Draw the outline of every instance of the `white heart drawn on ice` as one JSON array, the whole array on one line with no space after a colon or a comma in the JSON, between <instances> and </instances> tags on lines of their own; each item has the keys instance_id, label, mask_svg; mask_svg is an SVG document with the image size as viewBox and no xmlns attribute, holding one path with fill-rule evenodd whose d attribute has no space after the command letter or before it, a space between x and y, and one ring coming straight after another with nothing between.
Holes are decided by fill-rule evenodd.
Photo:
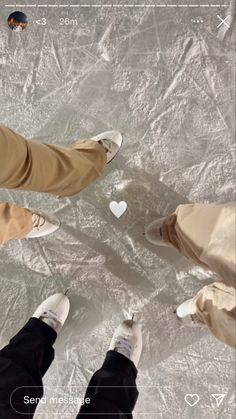
<instances>
[{"instance_id":1,"label":"white heart drawn on ice","mask_svg":"<svg viewBox=\"0 0 236 419\"><path fill-rule=\"evenodd\" d=\"M120 201L119 203L115 201L111 201L113 202L110 202L109 207L112 213L114 214L116 218L120 218L125 212L127 209L127 203L124 201Z\"/></svg>"},{"instance_id":2,"label":"white heart drawn on ice","mask_svg":"<svg viewBox=\"0 0 236 419\"><path fill-rule=\"evenodd\" d=\"M188 405L192 407L194 406L198 403L200 399L198 394L188 394L186 395L185 396L185 401Z\"/></svg>"}]
</instances>

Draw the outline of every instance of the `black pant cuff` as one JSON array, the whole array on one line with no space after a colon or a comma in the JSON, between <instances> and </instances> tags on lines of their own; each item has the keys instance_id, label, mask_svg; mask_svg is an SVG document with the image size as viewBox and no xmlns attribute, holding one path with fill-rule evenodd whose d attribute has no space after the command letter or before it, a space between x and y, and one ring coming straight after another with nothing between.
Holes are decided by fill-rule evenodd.
<instances>
[{"instance_id":1,"label":"black pant cuff","mask_svg":"<svg viewBox=\"0 0 236 419\"><path fill-rule=\"evenodd\" d=\"M22 334L22 332L26 332L34 334L41 335L51 346L54 344L57 337L57 333L49 326L41 320L37 318L32 317L19 332L19 334Z\"/></svg>"},{"instance_id":2,"label":"black pant cuff","mask_svg":"<svg viewBox=\"0 0 236 419\"><path fill-rule=\"evenodd\" d=\"M112 350L109 350L106 355L102 368L103 368L111 370L117 370L125 375L127 375L132 376L134 380L136 380L138 371L133 362L125 356L124 355Z\"/></svg>"}]
</instances>

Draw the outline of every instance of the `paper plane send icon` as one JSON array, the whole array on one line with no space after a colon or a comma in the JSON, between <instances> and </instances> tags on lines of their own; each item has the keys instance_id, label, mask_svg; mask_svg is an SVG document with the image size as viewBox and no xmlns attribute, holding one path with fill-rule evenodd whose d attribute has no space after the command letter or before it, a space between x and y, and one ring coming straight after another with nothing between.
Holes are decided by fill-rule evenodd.
<instances>
[{"instance_id":1,"label":"paper plane send icon","mask_svg":"<svg viewBox=\"0 0 236 419\"><path fill-rule=\"evenodd\" d=\"M211 394L211 395L215 400L218 408L220 406L224 399L226 395L227 394Z\"/></svg>"}]
</instances>

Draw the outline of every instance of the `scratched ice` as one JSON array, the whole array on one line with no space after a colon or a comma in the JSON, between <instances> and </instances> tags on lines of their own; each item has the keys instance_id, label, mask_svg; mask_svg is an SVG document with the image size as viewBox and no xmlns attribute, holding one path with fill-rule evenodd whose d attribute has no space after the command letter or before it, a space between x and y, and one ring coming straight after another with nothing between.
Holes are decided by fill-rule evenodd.
<instances>
[{"instance_id":1,"label":"scratched ice","mask_svg":"<svg viewBox=\"0 0 236 419\"><path fill-rule=\"evenodd\" d=\"M135 311L143 327L144 349L138 380L140 395L134 418L181 419L230 419L234 417L234 351L220 343L204 328L189 328L179 325L173 313L176 305L192 295L203 285L212 281L212 274L192 265L172 250L154 248L143 237L144 226L156 217L170 213L179 203L228 201L233 199L234 183L234 43L235 27L233 22L234 2L219 0L223 7L173 7L174 1L161 2L168 7L144 7L147 2L134 0L133 5L142 3L143 7L24 8L31 21L47 17L47 25L32 24L21 34L13 34L4 23L13 8L1 7L0 44L1 122L26 136L64 145L107 129L116 128L124 133L124 145L119 156L107 169L104 177L75 198L58 200L48 195L1 190L0 199L21 205L56 212L62 222L61 230L45 239L8 243L0 252L1 267L0 274L1 298L0 312L1 346L23 325L40 301L50 294L70 288L72 305L70 317L56 344L56 358L45 378L46 396L68 395L68 386L82 386L77 391L81 397L93 372L100 367L114 329L124 318ZM54 412L60 418L74 418L73 406L42 405L39 410L38 419L52 418ZM127 201L129 210L118 221L109 210L109 201ZM183 398L189 393L199 395L201 401L193 408L187 406ZM217 409L210 394L227 393L223 403ZM205 1L188 1L189 6L213 4ZM60 25L60 17L68 17L70 24ZM63 5L62 1L48 3L39 0L39 5L56 3ZM221 22L217 15L226 20L230 27ZM125 5L123 1L115 1L116 5ZM70 5L83 3L71 0ZM21 1L22 5L36 2Z\"/></svg>"}]
</instances>

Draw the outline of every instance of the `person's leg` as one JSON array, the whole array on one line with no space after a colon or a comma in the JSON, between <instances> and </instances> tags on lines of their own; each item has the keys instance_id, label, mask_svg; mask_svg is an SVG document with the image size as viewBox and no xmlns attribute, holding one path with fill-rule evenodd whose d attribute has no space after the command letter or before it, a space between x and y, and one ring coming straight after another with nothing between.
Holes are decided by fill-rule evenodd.
<instances>
[{"instance_id":1,"label":"person's leg","mask_svg":"<svg viewBox=\"0 0 236 419\"><path fill-rule=\"evenodd\" d=\"M11 339L8 345L0 351L0 417L11 419L20 417L25 418L32 418L38 403L27 403L29 398L40 399L43 395L43 389L42 378L49 367L54 358L54 350L52 346L56 338L56 332L40 320L32 317L28 322L19 332L15 337Z\"/></svg>"},{"instance_id":2,"label":"person's leg","mask_svg":"<svg viewBox=\"0 0 236 419\"><path fill-rule=\"evenodd\" d=\"M45 235L50 234L58 229L60 224L58 218L54 215L41 212L18 207L14 204L6 203L0 203L0 246L6 243L7 241L15 239L30 238L45 236Z\"/></svg>"},{"instance_id":3,"label":"person's leg","mask_svg":"<svg viewBox=\"0 0 236 419\"><path fill-rule=\"evenodd\" d=\"M88 417L95 418L99 417L103 413L109 419L111 417L115 419L131 418L133 410L137 401L138 393L135 382L137 374L137 370L132 362L124 356L114 351L108 351L104 362L100 370L95 373L90 381L85 397L85 400L89 399L90 403L83 405L77 418Z\"/></svg>"},{"instance_id":4,"label":"person's leg","mask_svg":"<svg viewBox=\"0 0 236 419\"><path fill-rule=\"evenodd\" d=\"M0 203L0 245L2 245L8 241L14 239L21 239L27 235L32 229L32 214L28 210L24 208L20 208L13 204L7 203Z\"/></svg>"},{"instance_id":5,"label":"person's leg","mask_svg":"<svg viewBox=\"0 0 236 419\"><path fill-rule=\"evenodd\" d=\"M183 303L177 309L177 315L182 318L187 315L196 314L201 321L207 325L214 335L224 342L231 346L235 347L235 329L236 325L235 300L236 274L235 251L235 232L236 228L235 221L235 203L227 204L195 204L181 205L176 209L175 213L165 218L155 221L148 226L146 230L146 236L148 240L154 244L161 245L163 242L174 247L187 257L197 264L209 269L216 273L224 282L219 282L203 288L194 298Z\"/></svg>"},{"instance_id":6,"label":"person's leg","mask_svg":"<svg viewBox=\"0 0 236 419\"><path fill-rule=\"evenodd\" d=\"M42 378L49 367L54 358L54 350L52 346L56 339L57 335L65 321L69 310L69 302L67 297L62 294L55 294L43 302L38 308L32 317L16 336L11 339L8 345L0 351L0 418L15 419L20 417L23 419L32 418L38 403L43 394L43 389ZM30 398L34 398L35 402L29 403Z\"/></svg>"},{"instance_id":7,"label":"person's leg","mask_svg":"<svg viewBox=\"0 0 236 419\"><path fill-rule=\"evenodd\" d=\"M140 329L135 322L130 321L126 321L116 330L111 343L110 348L101 369L94 374L89 384L85 397L85 404L81 408L79 413L77 419L84 417L94 418L103 417L102 415L108 419L121 419L132 418L132 414L138 397L138 393L135 380L137 376L137 368L142 349L142 338ZM90 399L90 403L86 403L86 399Z\"/></svg>"},{"instance_id":8,"label":"person's leg","mask_svg":"<svg viewBox=\"0 0 236 419\"><path fill-rule=\"evenodd\" d=\"M18 189L31 191L46 192L59 196L68 196L75 195L90 184L102 174L105 167L106 163L116 155L122 143L122 135L114 130L107 133L113 138L105 139L98 137L93 137L93 139L77 142L70 148L42 143L37 141L27 140L6 127L0 126L0 188Z\"/></svg>"},{"instance_id":9,"label":"person's leg","mask_svg":"<svg viewBox=\"0 0 236 419\"><path fill-rule=\"evenodd\" d=\"M183 318L190 315L195 316L196 315L199 320L206 324L211 331L217 338L231 347L236 348L236 292L235 288L227 285L222 282L216 282L202 288L193 298L182 303L177 309L176 313L179 318Z\"/></svg>"},{"instance_id":10,"label":"person's leg","mask_svg":"<svg viewBox=\"0 0 236 419\"><path fill-rule=\"evenodd\" d=\"M160 245L163 243L168 244L174 247L187 257L197 264L216 272L222 279L230 285L236 286L235 232L236 228L236 214L234 202L227 204L190 204L177 206L176 212L165 218L152 223L146 228L146 236L148 240L155 244Z\"/></svg>"}]
</instances>

